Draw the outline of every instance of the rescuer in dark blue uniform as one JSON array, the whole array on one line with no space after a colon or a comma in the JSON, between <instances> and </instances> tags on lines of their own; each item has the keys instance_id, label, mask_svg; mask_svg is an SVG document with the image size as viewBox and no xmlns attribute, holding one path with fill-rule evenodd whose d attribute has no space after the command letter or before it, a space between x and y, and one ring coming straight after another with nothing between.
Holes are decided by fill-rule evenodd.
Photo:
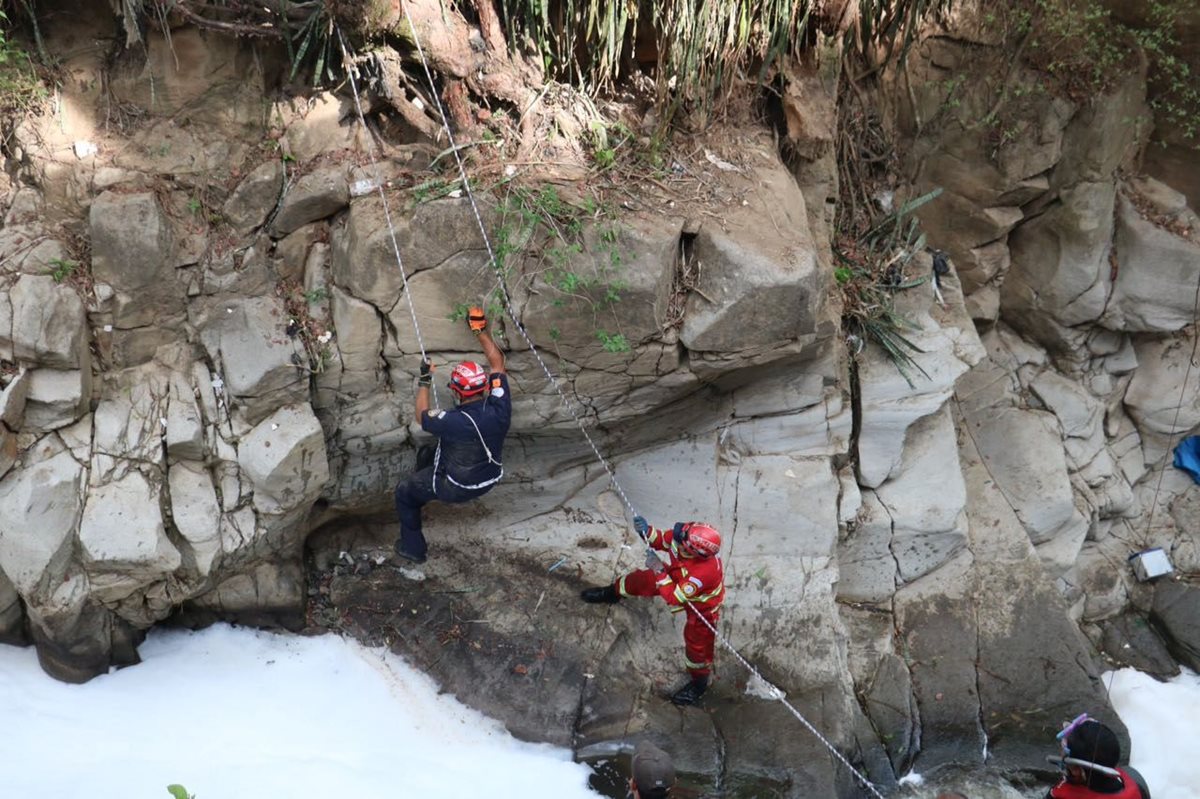
<instances>
[{"instance_id":1,"label":"rescuer in dark blue uniform","mask_svg":"<svg viewBox=\"0 0 1200 799\"><path fill-rule=\"evenodd\" d=\"M486 494L503 476L502 449L511 421L511 398L502 354L487 329L487 320L481 308L471 308L468 314L468 324L479 340L488 364L488 370L472 360L459 363L452 370L449 385L458 406L448 410L430 410L430 387L432 383L432 364L422 363L415 400L415 415L424 430L439 438L432 464L420 468L396 487L395 500L401 531L394 548L398 556L418 564L426 561L427 545L422 532L421 508L432 499L454 504L466 502Z\"/></svg>"}]
</instances>

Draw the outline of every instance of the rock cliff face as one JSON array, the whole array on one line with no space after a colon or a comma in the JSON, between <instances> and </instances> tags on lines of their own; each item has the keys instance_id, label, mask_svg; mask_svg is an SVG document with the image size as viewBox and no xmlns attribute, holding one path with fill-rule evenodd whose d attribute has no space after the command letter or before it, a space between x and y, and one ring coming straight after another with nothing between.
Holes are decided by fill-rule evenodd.
<instances>
[{"instance_id":1,"label":"rock cliff face","mask_svg":"<svg viewBox=\"0 0 1200 799\"><path fill-rule=\"evenodd\" d=\"M1181 572L1200 572L1197 487L1169 467L1169 443L1200 424L1200 371L1189 372L1200 270L1195 213L1166 184L1120 172L1141 142L1145 77L1134 74L1089 107L1046 101L1021 135L996 149L982 132L940 117L942 74L970 61L974 47L948 32L924 39L909 62L916 94L897 88L879 98L910 139L914 191L940 186L946 194L921 212L930 243L953 257L940 303L923 289L898 293L923 374L910 383L874 348L860 354L852 386L829 247L833 130L822 126L784 162L768 130L739 130L729 171L702 159L679 167L724 198L715 213L641 198L584 226L578 247L561 253L543 229L513 227L503 200L482 198L488 235L534 238L504 276L516 317L500 321L516 403L504 483L463 514L430 513L431 584L451 592L487 586L460 603L488 626L486 646L445 661L400 627L383 639L421 660L463 698L498 714L525 735L583 747L679 723L647 690L677 667L678 631L656 608L624 605L602 621L570 595L639 562L622 504L515 324L523 324L610 462L631 503L655 522L705 518L724 531L728 594L720 630L881 785L944 765L1032 767L1061 718L1105 704L1094 647L1125 641L1115 620L1131 606L1172 620L1171 648L1194 660L1197 643L1181 612L1194 595L1154 597L1122 565L1131 550L1163 545ZM460 303L496 303L496 276L465 198L429 199L421 189L437 147L389 141L375 173L363 131L345 97L266 102L269 69L235 42L184 28L171 32L178 58L150 31L144 62L107 76L119 108L143 110L125 131L108 126L92 80L64 88L65 119L26 119L12 132L0 243L0 640L32 641L52 675L80 681L133 659L141 632L183 608L183 617L303 625L311 586L302 558L311 532L320 571L329 572L328 553L387 544L395 528L359 519L388 507L391 487L412 467L421 437L412 420L413 384L423 346L440 365L474 354L474 340L451 315ZM800 796L856 789L813 740L790 734L756 740L762 718L782 729L791 720L778 704L739 696L746 675L723 659L713 719L692 710L693 772L762 777ZM320 601L356 610L364 636L380 629L355 600L427 602L416 631L450 612L420 586L338 568ZM530 709L526 663L482 656L527 644L538 652L538 712ZM814 76L805 101L813 118L833 118L833 91ZM71 49L65 68L98 78L103 52ZM48 47L64 46L70 31L50 30ZM564 289L563 274L595 276Z\"/></svg>"}]
</instances>

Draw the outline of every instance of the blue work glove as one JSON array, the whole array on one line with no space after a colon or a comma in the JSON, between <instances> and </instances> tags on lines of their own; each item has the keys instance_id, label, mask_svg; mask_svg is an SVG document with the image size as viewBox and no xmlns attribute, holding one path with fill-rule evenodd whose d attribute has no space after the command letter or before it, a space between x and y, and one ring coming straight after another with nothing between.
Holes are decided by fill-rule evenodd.
<instances>
[{"instance_id":1,"label":"blue work glove","mask_svg":"<svg viewBox=\"0 0 1200 799\"><path fill-rule=\"evenodd\" d=\"M649 533L650 526L645 518L639 515L635 515L633 518L633 526L636 532L643 538Z\"/></svg>"},{"instance_id":2,"label":"blue work glove","mask_svg":"<svg viewBox=\"0 0 1200 799\"><path fill-rule=\"evenodd\" d=\"M682 544L686 539L686 535L684 531L685 526L686 526L684 522L676 522L673 527L672 535L675 543Z\"/></svg>"},{"instance_id":3,"label":"blue work glove","mask_svg":"<svg viewBox=\"0 0 1200 799\"><path fill-rule=\"evenodd\" d=\"M660 573L665 570L665 566L662 561L652 549L647 549L645 557L645 567L657 573Z\"/></svg>"}]
</instances>

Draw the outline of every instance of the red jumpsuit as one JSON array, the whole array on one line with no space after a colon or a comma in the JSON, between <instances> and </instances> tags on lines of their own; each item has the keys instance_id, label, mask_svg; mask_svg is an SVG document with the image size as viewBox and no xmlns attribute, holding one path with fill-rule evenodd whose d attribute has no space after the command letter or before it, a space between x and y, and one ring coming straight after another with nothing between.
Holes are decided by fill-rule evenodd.
<instances>
[{"instance_id":1,"label":"red jumpsuit","mask_svg":"<svg viewBox=\"0 0 1200 799\"><path fill-rule=\"evenodd\" d=\"M664 572L657 573L649 569L641 569L628 573L617 580L615 587L621 596L661 596L673 612L685 612L687 616L683 635L685 646L685 667L692 677L704 677L710 674L714 656L715 635L688 606L699 612L715 629L719 616L719 607L724 599L723 566L719 557L698 558L686 553L675 544L671 530L660 530L651 526L647 534L647 541L652 548L670 554L670 559Z\"/></svg>"},{"instance_id":2,"label":"red jumpsuit","mask_svg":"<svg viewBox=\"0 0 1200 799\"><path fill-rule=\"evenodd\" d=\"M1065 778L1047 794L1048 799L1144 799L1142 792L1132 777L1124 769L1117 767L1116 770L1121 773L1122 788L1116 792L1104 792L1080 785L1069 783Z\"/></svg>"}]
</instances>

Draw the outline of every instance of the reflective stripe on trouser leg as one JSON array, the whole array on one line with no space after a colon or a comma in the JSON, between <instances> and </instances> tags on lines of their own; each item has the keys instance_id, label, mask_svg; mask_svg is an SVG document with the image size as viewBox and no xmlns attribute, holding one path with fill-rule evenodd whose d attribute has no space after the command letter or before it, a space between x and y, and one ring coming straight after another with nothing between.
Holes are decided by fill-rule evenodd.
<instances>
[{"instance_id":1,"label":"reflective stripe on trouser leg","mask_svg":"<svg viewBox=\"0 0 1200 799\"><path fill-rule=\"evenodd\" d=\"M692 677L702 677L710 675L714 656L715 636L690 608L688 614L684 629L685 658L684 659L685 667ZM719 618L719 611L702 612L705 618L715 627Z\"/></svg>"}]
</instances>

